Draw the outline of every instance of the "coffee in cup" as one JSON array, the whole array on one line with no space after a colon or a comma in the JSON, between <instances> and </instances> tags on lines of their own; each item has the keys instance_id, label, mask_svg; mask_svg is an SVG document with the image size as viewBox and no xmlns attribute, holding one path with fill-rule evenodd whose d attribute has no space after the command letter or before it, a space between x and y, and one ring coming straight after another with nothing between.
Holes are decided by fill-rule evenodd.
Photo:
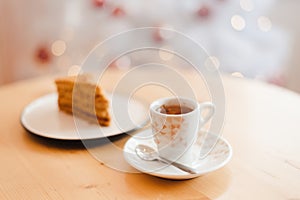
<instances>
[{"instance_id":1,"label":"coffee in cup","mask_svg":"<svg viewBox=\"0 0 300 200\"><path fill-rule=\"evenodd\" d=\"M190 112L194 110L193 109L189 107L185 106L182 106L178 104L173 104L175 105L163 105L158 108L157 111L164 114L174 115L181 114L185 114Z\"/></svg>"}]
</instances>

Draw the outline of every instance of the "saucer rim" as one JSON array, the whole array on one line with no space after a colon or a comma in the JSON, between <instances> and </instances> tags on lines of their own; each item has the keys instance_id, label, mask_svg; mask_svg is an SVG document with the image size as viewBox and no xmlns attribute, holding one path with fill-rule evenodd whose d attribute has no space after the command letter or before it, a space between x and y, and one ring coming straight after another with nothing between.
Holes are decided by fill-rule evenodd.
<instances>
[{"instance_id":1,"label":"saucer rim","mask_svg":"<svg viewBox=\"0 0 300 200\"><path fill-rule=\"evenodd\" d=\"M195 178L211 172L215 171L224 167L231 159L233 155L233 152L232 147L228 141L224 138L223 137L219 137L218 139L223 141L228 150L227 156L226 159L219 164L213 166L206 169L200 170L198 173L194 174L190 174L186 172L182 171L181 171L175 167L174 166L161 163L165 167L162 167L154 172L155 171L150 171L144 170L132 161L135 161L129 157L131 156L125 155L133 153L133 156L137 157L137 155L129 148L129 144L132 143L132 140L137 140L136 137L142 134L148 134L146 133L152 130L149 128L141 131L130 138L127 141L124 146L123 151L123 155L127 163L141 173L143 173L162 178L177 180L182 180ZM162 170L166 168L174 168L180 171L180 173L176 174L171 174L161 173L161 169ZM215 136L217 135L210 132L209 133ZM203 132L207 132L209 131L205 131ZM151 141L151 139L148 140Z\"/></svg>"}]
</instances>

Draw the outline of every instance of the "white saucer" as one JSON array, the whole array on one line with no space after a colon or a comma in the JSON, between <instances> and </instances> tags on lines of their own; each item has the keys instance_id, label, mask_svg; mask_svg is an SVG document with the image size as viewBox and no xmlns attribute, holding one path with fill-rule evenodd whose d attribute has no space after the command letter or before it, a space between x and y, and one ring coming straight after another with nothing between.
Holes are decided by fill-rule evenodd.
<instances>
[{"instance_id":1,"label":"white saucer","mask_svg":"<svg viewBox=\"0 0 300 200\"><path fill-rule=\"evenodd\" d=\"M149 117L148 114L148 107L138 100L130 101L125 96L113 94L114 105L118 108L112 111L112 106L110 106L110 111L112 118L110 127L101 127L97 124L92 124L80 119L76 119L75 122L72 115L65 114L64 112L59 111L57 103L57 94L53 93L39 98L28 105L23 111L21 118L21 123L25 129L34 134L45 137L64 140L77 140L96 139L116 135L134 130L135 129L143 127L147 122ZM107 98L112 102L112 95L106 94Z\"/></svg>"},{"instance_id":2,"label":"white saucer","mask_svg":"<svg viewBox=\"0 0 300 200\"><path fill-rule=\"evenodd\" d=\"M163 178L180 180L181 179L188 179L197 177L216 170L222 167L227 163L228 163L232 155L232 149L229 143L225 139L221 138L217 139L217 136L209 134L210 141L205 142L214 142L217 140L217 142L212 150L205 158L201 159L195 158L195 161L189 166L196 167L198 174L190 174L179 169L171 165L169 165L156 161L145 161L138 157L135 152L135 147L139 144L144 144L152 147L156 149L156 147L151 135L152 134L151 129L147 129L130 138L126 143L123 151L125 159L131 166L142 172L155 176ZM197 142L193 147L195 155L200 149L201 144L202 146L201 140L207 133L203 132L199 132L199 138ZM202 148L210 147L210 145L205 144Z\"/></svg>"}]
</instances>

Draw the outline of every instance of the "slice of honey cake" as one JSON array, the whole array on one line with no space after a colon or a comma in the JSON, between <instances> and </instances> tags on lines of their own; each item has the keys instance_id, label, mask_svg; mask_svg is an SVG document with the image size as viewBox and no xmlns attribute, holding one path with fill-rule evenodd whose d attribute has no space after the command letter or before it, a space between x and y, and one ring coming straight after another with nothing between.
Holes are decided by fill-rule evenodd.
<instances>
[{"instance_id":1,"label":"slice of honey cake","mask_svg":"<svg viewBox=\"0 0 300 200\"><path fill-rule=\"evenodd\" d=\"M110 122L110 117L108 109L109 105L109 102L102 92L100 86L90 82L88 77L84 75L77 76L72 76L59 78L55 80L57 88L58 96L58 105L60 110L93 123L98 123L102 126L109 126Z\"/></svg>"}]
</instances>

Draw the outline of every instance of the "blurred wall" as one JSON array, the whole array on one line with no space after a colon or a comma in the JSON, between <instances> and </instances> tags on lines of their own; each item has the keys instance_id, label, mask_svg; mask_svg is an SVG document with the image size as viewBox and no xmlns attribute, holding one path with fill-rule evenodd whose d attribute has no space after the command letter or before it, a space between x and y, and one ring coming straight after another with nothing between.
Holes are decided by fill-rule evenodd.
<instances>
[{"instance_id":1,"label":"blurred wall","mask_svg":"<svg viewBox=\"0 0 300 200\"><path fill-rule=\"evenodd\" d=\"M64 6L61 6L58 2L54 3L48 0L28 0L24 1L16 0L0 0L0 80L0 84L22 79L51 72L54 64L50 58L47 63L37 59L39 49L43 48L49 41L53 42L52 36L54 39L58 38L57 33L63 22L61 19L64 12Z\"/></svg>"},{"instance_id":2,"label":"blurred wall","mask_svg":"<svg viewBox=\"0 0 300 200\"><path fill-rule=\"evenodd\" d=\"M278 24L288 31L291 36L291 42L290 53L287 59L286 63L284 67L284 86L290 89L295 91L300 92L300 21L299 23L300 15L300 10L299 12L300 4L300 0L277 0L274 8L271 13L271 17L274 23Z\"/></svg>"},{"instance_id":3,"label":"blurred wall","mask_svg":"<svg viewBox=\"0 0 300 200\"><path fill-rule=\"evenodd\" d=\"M87 19L92 18L100 19L98 10L93 9L89 3L79 0L73 0L71 1L65 0L60 3L52 3L48 0L28 0L24 1L16 0L0 0L0 84L34 75L49 73L54 67L62 67L80 63L77 59L79 52L74 52L77 48L86 52L94 45L88 43L86 39L74 37L76 42L72 46L68 46L66 52L72 49L73 56L71 62L61 57L55 63L53 58L47 63L39 63L33 56L38 51L40 46L48 42L52 43L56 40L61 38L59 27L68 22L73 23L76 28L76 32L80 35L87 35L89 40L92 38L99 39L99 35L103 34L103 26L99 26L99 30L95 31L91 31L86 27L94 27L96 22ZM299 22L300 14L299 10L300 6L300 0L274 0L275 2L270 16L273 24L285 28L290 35L291 45L289 54L282 69L284 86L290 89L300 92L300 60L299 56L300 50L300 24ZM38 20L44 23L31 23L30 19L36 16L39 16ZM223 1L225 3L238 5L238 0L234 3L230 1ZM117 21L113 21L114 23L106 23L105 27L111 24L115 26ZM30 12L24 7L32 5ZM74 17L74 8L78 14ZM82 17L76 21L76 16ZM77 21L82 23L77 26ZM17 71L14 69L22 69ZM92 43L97 42L93 40Z\"/></svg>"}]
</instances>

